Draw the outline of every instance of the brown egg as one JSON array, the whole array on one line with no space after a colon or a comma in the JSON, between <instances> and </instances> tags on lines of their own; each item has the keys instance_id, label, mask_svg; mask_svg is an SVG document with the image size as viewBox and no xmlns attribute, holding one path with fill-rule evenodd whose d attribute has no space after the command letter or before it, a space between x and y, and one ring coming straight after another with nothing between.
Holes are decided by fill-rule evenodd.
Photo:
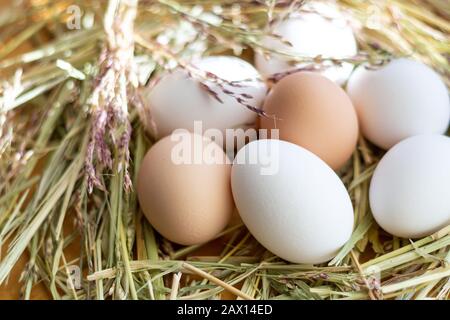
<instances>
[{"instance_id":1,"label":"brown egg","mask_svg":"<svg viewBox=\"0 0 450 320\"><path fill-rule=\"evenodd\" d=\"M279 129L279 139L294 143L307 149L318 156L334 169L339 169L350 157L355 149L358 135L358 128L357 115L350 99L342 88L322 75L308 72L302 72L286 76L274 86L265 101L264 110L268 115L272 115L275 117L260 117L260 129Z\"/></svg>"},{"instance_id":2,"label":"brown egg","mask_svg":"<svg viewBox=\"0 0 450 320\"><path fill-rule=\"evenodd\" d=\"M173 135L165 137L150 148L143 160L138 176L137 189L139 202L143 212L154 228L161 234L168 239L179 244L188 245L203 243L212 239L227 226L234 208L230 182L231 165L222 148L209 139L197 134L187 133L174 140Z\"/></svg>"}]
</instances>

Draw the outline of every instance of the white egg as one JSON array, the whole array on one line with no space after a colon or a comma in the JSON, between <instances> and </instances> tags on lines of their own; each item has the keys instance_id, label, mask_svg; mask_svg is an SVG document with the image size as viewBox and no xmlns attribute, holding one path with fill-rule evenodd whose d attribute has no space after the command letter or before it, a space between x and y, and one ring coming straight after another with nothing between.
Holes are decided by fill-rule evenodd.
<instances>
[{"instance_id":1,"label":"white egg","mask_svg":"<svg viewBox=\"0 0 450 320\"><path fill-rule=\"evenodd\" d=\"M289 42L291 46L278 39L269 36L263 39L263 45L274 50L302 56L310 57L323 56L321 57L347 58L356 55L357 51L357 44L351 28L339 12L332 7L326 6L326 13L322 8L321 13L309 12L301 13L275 24L270 32ZM262 75L267 77L273 74L282 72L302 66L301 63L294 65L288 62L290 58L277 53L271 54L269 60L261 54L256 53L255 58L255 65ZM345 63L340 66L331 66L322 71L323 75L336 82L341 84L347 80L353 68L353 64Z\"/></svg>"},{"instance_id":2,"label":"white egg","mask_svg":"<svg viewBox=\"0 0 450 320\"><path fill-rule=\"evenodd\" d=\"M256 113L250 110L222 90L217 83L206 81L207 85L217 94L222 103L217 100L202 87L197 79L191 78L185 70L178 69L170 73L163 75L156 85L145 93L145 99L150 108L151 115L156 131L152 133L158 138L165 137L177 129L186 129L194 132L194 121L201 121L202 130L213 129L218 129L222 131L229 128L239 128L254 124L257 117ZM255 107L260 107L265 96L267 88L256 69L250 64L239 58L228 56L211 56L192 62L201 72L209 72L229 82L239 82L240 88L228 83L223 84L223 89L231 91L236 95L244 93L250 96L244 102Z\"/></svg>"},{"instance_id":3,"label":"white egg","mask_svg":"<svg viewBox=\"0 0 450 320\"><path fill-rule=\"evenodd\" d=\"M419 62L401 57L390 62L386 66L373 70L362 66L355 71L350 78L347 87L347 91L353 102L357 111L360 122L361 131L366 138L381 148L388 149L405 138L420 134L442 134L447 130L450 119L450 108L448 92L446 86L437 73L427 66Z\"/></svg>"},{"instance_id":4,"label":"white egg","mask_svg":"<svg viewBox=\"0 0 450 320\"><path fill-rule=\"evenodd\" d=\"M353 210L351 201L346 189L336 173L319 158L307 150L289 142L268 139L254 141L243 147L236 156L232 169L232 191L236 206L243 221L254 237L266 248L283 259L296 263L305 263L312 264L325 262L333 258L351 236L353 225Z\"/></svg>"},{"instance_id":5,"label":"white egg","mask_svg":"<svg viewBox=\"0 0 450 320\"><path fill-rule=\"evenodd\" d=\"M379 163L373 175L369 191L370 205L374 218L383 229L396 236L407 238L416 238L429 235L450 223L450 138L439 135L418 135L404 140L392 147L384 156Z\"/></svg>"}]
</instances>

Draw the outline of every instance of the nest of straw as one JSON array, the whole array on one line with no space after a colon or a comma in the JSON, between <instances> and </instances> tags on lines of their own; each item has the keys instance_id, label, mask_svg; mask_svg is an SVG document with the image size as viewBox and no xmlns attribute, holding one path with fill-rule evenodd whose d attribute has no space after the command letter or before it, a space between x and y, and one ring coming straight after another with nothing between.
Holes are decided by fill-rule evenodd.
<instances>
[{"instance_id":1,"label":"nest of straw","mask_svg":"<svg viewBox=\"0 0 450 320\"><path fill-rule=\"evenodd\" d=\"M270 53L261 43L266 25L302 9L303 1L275 1L157 0L111 0L107 2L66 0L45 1L29 0L0 11L0 242L0 292L8 281L20 287L21 298L30 299L34 286L44 286L53 299L212 299L236 297L248 299L448 299L450 290L450 226L430 236L413 241L394 237L383 232L373 220L368 204L368 183L382 152L361 138L350 164L339 173L350 193L355 209L355 228L351 239L331 262L318 266L290 264L269 253L257 243L243 225L236 225L222 232L213 243L186 247L176 246L156 234L140 213L133 186L143 155L153 142L146 133L150 115L140 95L140 88L147 85L161 72L174 66L187 67L192 56L226 53L249 58L254 50ZM361 55L345 59L356 65L362 62L375 62L390 56L410 56L431 66L450 84L449 52L450 8L447 0L384 0L376 1L342 0L332 2L346 14L358 39ZM323 64L325 57L292 57L292 61L306 61L314 65ZM20 279L12 279L11 272L18 261L22 260ZM82 273L79 284L72 275L77 269ZM334 63L342 62L328 57Z\"/></svg>"}]
</instances>

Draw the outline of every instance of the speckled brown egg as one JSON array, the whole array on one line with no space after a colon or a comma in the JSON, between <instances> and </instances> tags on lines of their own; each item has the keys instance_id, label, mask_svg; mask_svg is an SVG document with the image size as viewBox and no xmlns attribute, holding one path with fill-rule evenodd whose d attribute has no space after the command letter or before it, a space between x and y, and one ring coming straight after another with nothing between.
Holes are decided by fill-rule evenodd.
<instances>
[{"instance_id":1,"label":"speckled brown egg","mask_svg":"<svg viewBox=\"0 0 450 320\"><path fill-rule=\"evenodd\" d=\"M350 99L342 88L322 75L308 72L299 72L285 77L275 84L265 101L264 110L270 117L260 117L260 129L279 129L279 138L296 144L305 148L317 155L335 170L343 166L351 156L356 146L358 135L358 126L357 115Z\"/></svg>"},{"instance_id":2,"label":"speckled brown egg","mask_svg":"<svg viewBox=\"0 0 450 320\"><path fill-rule=\"evenodd\" d=\"M185 133L182 139L174 139L174 136L167 136L151 147L144 158L138 175L137 190L139 202L143 212L148 220L155 229L166 238L179 244L188 245L203 243L212 239L226 227L232 214L234 207L230 183L231 164L221 147L209 139L197 134Z\"/></svg>"}]
</instances>

